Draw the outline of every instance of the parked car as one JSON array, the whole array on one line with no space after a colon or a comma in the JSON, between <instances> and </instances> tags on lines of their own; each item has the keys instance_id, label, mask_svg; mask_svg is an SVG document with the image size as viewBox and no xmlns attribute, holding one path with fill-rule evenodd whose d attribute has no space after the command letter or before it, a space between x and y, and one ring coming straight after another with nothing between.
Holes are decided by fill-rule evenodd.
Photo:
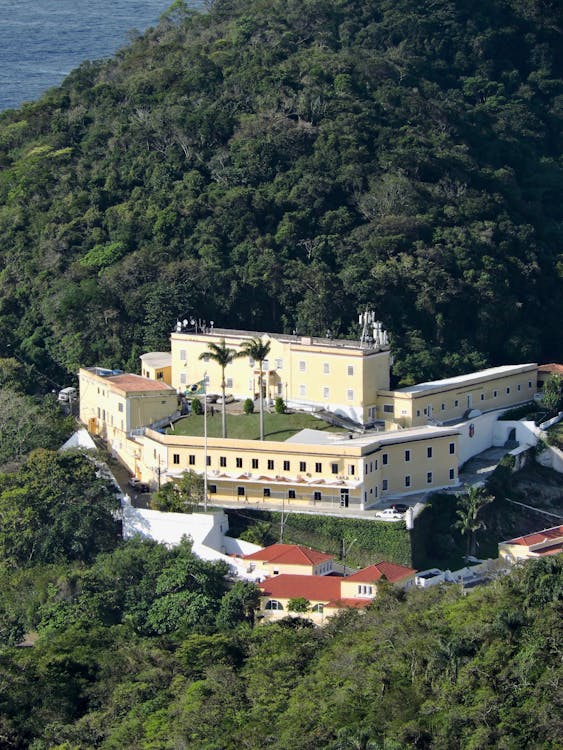
<instances>
[{"instance_id":1,"label":"parked car","mask_svg":"<svg viewBox=\"0 0 563 750\"><path fill-rule=\"evenodd\" d=\"M58 396L58 402L69 403L76 400L77 392L76 388L72 387L66 387L59 391Z\"/></svg>"},{"instance_id":2,"label":"parked car","mask_svg":"<svg viewBox=\"0 0 563 750\"><path fill-rule=\"evenodd\" d=\"M402 514L406 513L409 507L408 505L401 503L391 504L390 508L394 510L398 513Z\"/></svg>"},{"instance_id":3,"label":"parked car","mask_svg":"<svg viewBox=\"0 0 563 750\"><path fill-rule=\"evenodd\" d=\"M139 479L135 477L131 477L128 481L128 485L138 493L141 494L150 492L150 487Z\"/></svg>"},{"instance_id":4,"label":"parked car","mask_svg":"<svg viewBox=\"0 0 563 750\"><path fill-rule=\"evenodd\" d=\"M229 404L234 402L235 401L234 397L230 394L225 395L225 404ZM223 399L222 396L218 396L217 401L216 403L221 404L223 403Z\"/></svg>"},{"instance_id":5,"label":"parked car","mask_svg":"<svg viewBox=\"0 0 563 750\"><path fill-rule=\"evenodd\" d=\"M219 398L218 394L208 393L206 396L206 402L212 404L217 402Z\"/></svg>"},{"instance_id":6,"label":"parked car","mask_svg":"<svg viewBox=\"0 0 563 750\"><path fill-rule=\"evenodd\" d=\"M392 508L388 508L376 512L376 516L384 520L402 520L402 515Z\"/></svg>"}]
</instances>

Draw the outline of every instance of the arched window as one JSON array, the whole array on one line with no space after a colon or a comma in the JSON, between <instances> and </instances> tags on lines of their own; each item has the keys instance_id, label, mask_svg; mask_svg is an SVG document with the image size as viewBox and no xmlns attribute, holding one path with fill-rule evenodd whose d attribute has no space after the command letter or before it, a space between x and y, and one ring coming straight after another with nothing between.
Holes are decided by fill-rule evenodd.
<instances>
[{"instance_id":1,"label":"arched window","mask_svg":"<svg viewBox=\"0 0 563 750\"><path fill-rule=\"evenodd\" d=\"M265 608L265 610L280 611L284 609L283 605L277 600L270 600L266 603Z\"/></svg>"},{"instance_id":2,"label":"arched window","mask_svg":"<svg viewBox=\"0 0 563 750\"><path fill-rule=\"evenodd\" d=\"M312 612L321 613L323 613L324 609L324 607L323 603L316 603L311 609Z\"/></svg>"}]
</instances>

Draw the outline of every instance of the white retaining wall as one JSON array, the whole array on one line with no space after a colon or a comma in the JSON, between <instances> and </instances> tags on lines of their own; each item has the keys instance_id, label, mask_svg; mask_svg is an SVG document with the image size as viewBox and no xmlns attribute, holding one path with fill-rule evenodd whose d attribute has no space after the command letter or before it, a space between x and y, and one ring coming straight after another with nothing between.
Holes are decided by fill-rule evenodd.
<instances>
[{"instance_id":1,"label":"white retaining wall","mask_svg":"<svg viewBox=\"0 0 563 750\"><path fill-rule=\"evenodd\" d=\"M459 442L459 464L461 465L474 456L494 446L499 447L503 446L509 438L512 428L516 430L515 438L521 445L536 445L540 431L533 421L499 421L498 418L502 411L496 411L480 415L456 425L460 433Z\"/></svg>"},{"instance_id":2,"label":"white retaining wall","mask_svg":"<svg viewBox=\"0 0 563 750\"><path fill-rule=\"evenodd\" d=\"M224 536L228 529L228 517L223 512L186 514L182 513L166 513L154 510L133 508L128 497L124 496L122 503L123 519L123 537L127 539L137 535L170 545L178 544L184 535L190 537L195 545L204 545L220 552L225 552Z\"/></svg>"}]
</instances>

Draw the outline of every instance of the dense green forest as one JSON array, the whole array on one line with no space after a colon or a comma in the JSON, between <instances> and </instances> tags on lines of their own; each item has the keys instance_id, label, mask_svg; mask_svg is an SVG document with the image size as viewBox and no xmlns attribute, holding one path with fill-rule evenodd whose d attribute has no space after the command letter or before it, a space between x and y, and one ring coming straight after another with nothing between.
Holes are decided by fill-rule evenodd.
<instances>
[{"instance_id":1,"label":"dense green forest","mask_svg":"<svg viewBox=\"0 0 563 750\"><path fill-rule=\"evenodd\" d=\"M561 314L563 224L561 142L563 131L563 28L561 4L546 0L215 0L200 14L177 1L154 29L135 39L108 62L85 63L39 101L0 117L0 357L13 356L60 382L82 364L105 364L137 369L140 351L164 348L176 317L192 314L221 326L320 334L353 335L357 312L370 304L391 332L397 378L403 382L453 373L488 364L560 359L563 353Z\"/></svg>"}]
</instances>

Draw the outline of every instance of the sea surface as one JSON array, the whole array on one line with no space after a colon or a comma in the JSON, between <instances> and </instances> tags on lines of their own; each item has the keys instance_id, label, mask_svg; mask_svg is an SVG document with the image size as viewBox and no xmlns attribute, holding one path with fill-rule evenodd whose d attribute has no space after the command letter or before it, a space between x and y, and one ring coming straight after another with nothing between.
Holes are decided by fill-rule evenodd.
<instances>
[{"instance_id":1,"label":"sea surface","mask_svg":"<svg viewBox=\"0 0 563 750\"><path fill-rule=\"evenodd\" d=\"M172 4L172 0L0 0L0 110L18 107L24 102L35 100L50 87L57 85L74 69L84 61L108 57L127 44L129 31L141 31L156 24L161 14Z\"/></svg>"}]
</instances>

